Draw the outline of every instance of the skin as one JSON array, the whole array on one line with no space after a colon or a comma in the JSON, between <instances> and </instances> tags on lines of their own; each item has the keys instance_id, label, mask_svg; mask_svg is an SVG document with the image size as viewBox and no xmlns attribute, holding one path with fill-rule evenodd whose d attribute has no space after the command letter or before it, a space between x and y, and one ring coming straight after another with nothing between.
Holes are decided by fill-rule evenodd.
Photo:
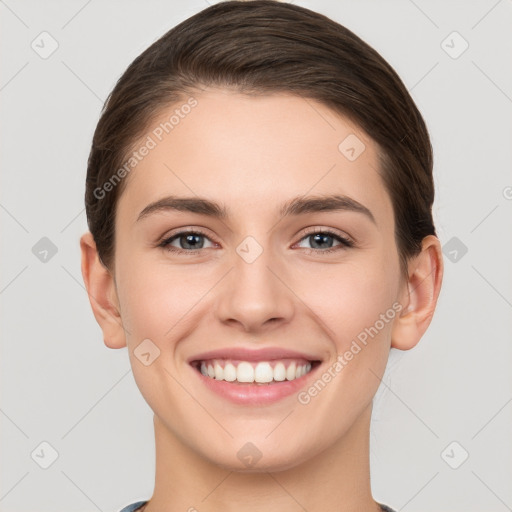
<instances>
[{"instance_id":1,"label":"skin","mask_svg":"<svg viewBox=\"0 0 512 512\"><path fill-rule=\"evenodd\" d=\"M390 347L406 350L415 347L432 319L442 280L443 269L440 242L434 235L424 239L422 253L409 261L408 276L401 277L394 232L395 226L391 201L378 172L377 146L360 128L317 102L286 94L252 97L221 89L208 89L194 95L199 104L132 170L119 201L115 222L116 237L114 269L106 270L99 261L94 241L89 232L81 238L82 270L93 312L102 330L105 344L112 349L128 346L133 373L139 389L154 412L156 451L156 477L154 493L144 512L198 510L202 512L299 511L380 511L370 492L369 429L373 399L385 369ZM295 394L268 406L237 406L206 389L186 360L205 350L238 346L249 348L284 347L317 355L323 361L318 376L325 372L365 328L371 326L397 301L403 309L307 404L299 403ZM279 206L296 196L334 194L346 195L370 209L376 222L356 211L327 211L280 217ZM222 220L196 213L161 210L137 222L138 215L148 204L169 195L205 197L227 206L230 215ZM179 228L205 230L204 247L194 254L174 254L157 244L177 232ZM339 250L329 254L308 236L315 229L327 228L356 242L353 248L331 241ZM337 147L350 134L355 134L367 147L355 161L349 161ZM142 340L149 338L161 352L150 366L143 365L133 353ZM264 250L254 262L248 264L235 249L250 234ZM249 441L263 454L255 466L248 468L236 454ZM171 106L153 124L169 118L176 106ZM187 246L177 237L172 245L186 252Z\"/></svg>"}]
</instances>

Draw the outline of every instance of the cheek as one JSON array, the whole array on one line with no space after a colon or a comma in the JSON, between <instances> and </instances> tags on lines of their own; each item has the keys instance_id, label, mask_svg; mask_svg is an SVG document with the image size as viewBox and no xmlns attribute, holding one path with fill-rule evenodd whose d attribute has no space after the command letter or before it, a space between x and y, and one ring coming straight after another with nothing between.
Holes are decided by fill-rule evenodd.
<instances>
[{"instance_id":1,"label":"cheek","mask_svg":"<svg viewBox=\"0 0 512 512\"><path fill-rule=\"evenodd\" d=\"M119 280L118 287L122 309L123 322L130 333L131 344L138 343L143 339L149 338L158 345L175 334L174 328L182 331L188 320L188 314L207 292L211 285L195 276L192 267L187 271L173 269L172 267L158 264L152 264L133 258L119 266Z\"/></svg>"},{"instance_id":2,"label":"cheek","mask_svg":"<svg viewBox=\"0 0 512 512\"><path fill-rule=\"evenodd\" d=\"M127 343L134 377L141 392L147 402L154 411L162 411L178 407L181 390L179 384L170 376L173 372L176 344L173 340L178 340L189 335L197 326L197 320L194 316L194 308L211 286L193 277L193 270L188 274L165 265L150 262L135 255L118 266L119 279L118 288L121 301L123 323L127 331ZM148 351L150 360L147 367L140 356Z\"/></svg>"},{"instance_id":3,"label":"cheek","mask_svg":"<svg viewBox=\"0 0 512 512\"><path fill-rule=\"evenodd\" d=\"M329 330L329 335L336 341L338 353L345 350L359 334L363 339L365 330L376 326L380 336L389 336L395 312L392 306L396 299L398 291L398 263L383 254L368 261L361 260L347 265L332 265L310 274L308 280L302 284L301 296L307 297L307 304L323 321L325 328ZM384 322L380 319L387 314Z\"/></svg>"}]
</instances>

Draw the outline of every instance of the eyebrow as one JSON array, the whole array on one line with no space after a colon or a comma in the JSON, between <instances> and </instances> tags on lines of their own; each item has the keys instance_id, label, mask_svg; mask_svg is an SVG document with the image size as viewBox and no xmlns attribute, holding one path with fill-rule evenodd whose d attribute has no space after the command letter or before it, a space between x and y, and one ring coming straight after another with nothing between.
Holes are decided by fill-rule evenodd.
<instances>
[{"instance_id":1,"label":"eyebrow","mask_svg":"<svg viewBox=\"0 0 512 512\"><path fill-rule=\"evenodd\" d=\"M281 217L291 216L319 212L350 211L360 213L364 215L376 225L375 217L369 209L357 201L347 196L341 195L321 195L319 196L298 196L288 201L281 206L279 213ZM137 218L137 222L155 213L165 211L180 211L206 215L222 220L229 218L229 213L226 207L213 201L199 197L190 197L168 196L147 205L141 212Z\"/></svg>"}]
</instances>

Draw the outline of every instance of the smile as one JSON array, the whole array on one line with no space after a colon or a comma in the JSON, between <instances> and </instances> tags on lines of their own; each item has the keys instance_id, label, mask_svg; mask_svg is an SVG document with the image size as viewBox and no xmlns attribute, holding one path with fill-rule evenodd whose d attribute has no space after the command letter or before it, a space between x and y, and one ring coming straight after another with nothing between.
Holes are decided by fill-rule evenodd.
<instances>
[{"instance_id":1,"label":"smile","mask_svg":"<svg viewBox=\"0 0 512 512\"><path fill-rule=\"evenodd\" d=\"M223 359L211 359L209 360L197 361L193 364L204 376L209 378L228 382L245 383L268 384L279 382L296 380L310 372L313 366L314 362L303 359L286 359L254 362L256 361L250 361Z\"/></svg>"},{"instance_id":2,"label":"smile","mask_svg":"<svg viewBox=\"0 0 512 512\"><path fill-rule=\"evenodd\" d=\"M256 406L267 406L295 395L310 382L319 371L323 358L313 352L301 352L281 347L261 347L257 349L251 349L239 346L231 346L192 355L187 361L194 373L199 378L200 388L234 404L251 407Z\"/></svg>"}]
</instances>

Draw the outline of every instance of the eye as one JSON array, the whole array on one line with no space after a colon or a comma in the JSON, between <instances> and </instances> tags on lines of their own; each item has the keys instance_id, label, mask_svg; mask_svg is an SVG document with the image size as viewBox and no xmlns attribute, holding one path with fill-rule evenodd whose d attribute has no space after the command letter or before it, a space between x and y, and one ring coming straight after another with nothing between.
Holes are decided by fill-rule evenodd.
<instances>
[{"instance_id":1,"label":"eye","mask_svg":"<svg viewBox=\"0 0 512 512\"><path fill-rule=\"evenodd\" d=\"M171 252L183 253L188 252L188 253L207 248L205 245L205 240L208 240L212 248L214 244L204 233L199 230L190 230L188 231L181 231L172 235L172 236L165 239L158 245Z\"/></svg>"},{"instance_id":2,"label":"eye","mask_svg":"<svg viewBox=\"0 0 512 512\"><path fill-rule=\"evenodd\" d=\"M310 252L324 254L349 248L354 246L354 242L335 232L328 229L317 228L306 234L297 245L304 248ZM163 240L157 245L168 251L176 253L184 253L193 254L203 249L215 246L215 243L204 233L200 230L196 229L194 230L182 230ZM303 241L312 245L310 247L303 247ZM210 244L205 246L205 241Z\"/></svg>"},{"instance_id":3,"label":"eye","mask_svg":"<svg viewBox=\"0 0 512 512\"><path fill-rule=\"evenodd\" d=\"M312 245L306 248L317 253L328 253L349 248L354 246L354 242L344 237L333 231L326 229L318 228L307 234L299 242L299 246L303 247L300 244L304 241ZM334 242L338 242L337 246Z\"/></svg>"}]
</instances>

